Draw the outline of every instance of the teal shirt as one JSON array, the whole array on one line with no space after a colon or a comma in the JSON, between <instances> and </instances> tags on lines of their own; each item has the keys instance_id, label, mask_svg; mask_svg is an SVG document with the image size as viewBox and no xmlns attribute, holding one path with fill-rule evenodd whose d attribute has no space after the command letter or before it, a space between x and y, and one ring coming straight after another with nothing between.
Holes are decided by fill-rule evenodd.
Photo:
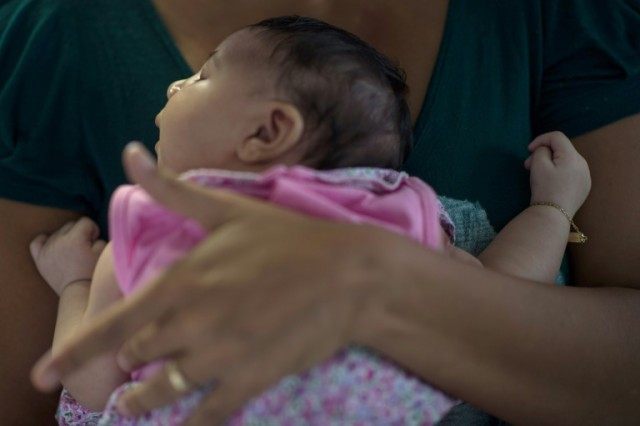
<instances>
[{"instance_id":1,"label":"teal shirt","mask_svg":"<svg viewBox=\"0 0 640 426\"><path fill-rule=\"evenodd\" d=\"M503 1L473 0L451 0L447 21L439 55L422 110L415 128L416 146L405 167L408 171L426 180L440 193L449 197L477 201L485 208L492 224L499 229L528 205L530 196L529 175L522 165L528 156L527 145L536 135L553 130L563 131L570 137L577 136L640 111L640 1L592 0Z\"/></svg>"},{"instance_id":2,"label":"teal shirt","mask_svg":"<svg viewBox=\"0 0 640 426\"><path fill-rule=\"evenodd\" d=\"M557 128L573 137L640 111L640 5L639 1L568 0L529 1L525 0L451 0L445 31L437 63L415 131L416 145L405 169L429 182L442 195L480 202L488 211L489 219L498 229L526 205L529 197L528 175L522 166L528 142L539 133ZM140 140L152 149L158 137L153 118L164 104L167 84L191 73L148 0L13 0L0 7L0 197L41 205L70 209L92 216L105 231L110 193L125 180L120 161L122 148L129 140Z\"/></svg>"},{"instance_id":3,"label":"teal shirt","mask_svg":"<svg viewBox=\"0 0 640 426\"><path fill-rule=\"evenodd\" d=\"M107 214L110 195L117 186L125 182L121 161L122 148L131 140L141 141L151 150L159 137L153 119L166 102L166 89L169 83L191 74L191 70L180 54L148 0L23 0L9 2L0 8L0 155L0 197L35 204L74 210L88 215L98 221L104 235L107 229Z\"/></svg>"}]
</instances>

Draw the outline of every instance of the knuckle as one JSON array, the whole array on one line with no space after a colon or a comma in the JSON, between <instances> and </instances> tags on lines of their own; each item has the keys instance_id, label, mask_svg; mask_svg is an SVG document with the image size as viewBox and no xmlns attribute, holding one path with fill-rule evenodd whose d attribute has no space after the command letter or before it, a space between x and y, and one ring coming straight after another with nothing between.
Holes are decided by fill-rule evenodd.
<instances>
[{"instance_id":1,"label":"knuckle","mask_svg":"<svg viewBox=\"0 0 640 426\"><path fill-rule=\"evenodd\" d=\"M66 372L70 372L74 371L79 368L84 364L85 358L79 351L75 350L71 350L63 355L56 363L60 371Z\"/></svg>"},{"instance_id":2,"label":"knuckle","mask_svg":"<svg viewBox=\"0 0 640 426\"><path fill-rule=\"evenodd\" d=\"M126 354L127 358L137 364L141 362L149 361L148 354L149 350L149 346L148 342L145 342L143 337L133 337L130 341L126 343L123 349L124 353Z\"/></svg>"},{"instance_id":3,"label":"knuckle","mask_svg":"<svg viewBox=\"0 0 640 426\"><path fill-rule=\"evenodd\" d=\"M174 330L173 332L176 336L183 335L185 340L191 342L202 340L203 337L202 328L195 320L191 319L186 319L184 325L180 331Z\"/></svg>"},{"instance_id":4,"label":"knuckle","mask_svg":"<svg viewBox=\"0 0 640 426\"><path fill-rule=\"evenodd\" d=\"M104 338L105 342L115 342L121 340L125 334L126 329L124 325L119 321L109 321L102 326L98 331L99 337Z\"/></svg>"}]
</instances>

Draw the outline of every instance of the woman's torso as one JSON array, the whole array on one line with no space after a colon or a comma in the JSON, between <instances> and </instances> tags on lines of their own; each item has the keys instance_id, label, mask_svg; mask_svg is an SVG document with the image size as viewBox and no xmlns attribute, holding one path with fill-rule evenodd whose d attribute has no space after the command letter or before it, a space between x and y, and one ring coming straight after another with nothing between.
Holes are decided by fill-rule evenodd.
<instances>
[{"instance_id":1,"label":"woman's torso","mask_svg":"<svg viewBox=\"0 0 640 426\"><path fill-rule=\"evenodd\" d=\"M337 1L277 1L250 12L240 11L237 15L226 6L222 21L220 11L203 2L196 1L154 0L156 11L184 59L192 69L197 69L217 43L227 34L242 26L276 14L293 13L311 15L352 31L401 64L406 73L410 90L409 101L416 124L416 148L406 166L409 171L434 185L437 190L447 196L477 201L490 208L489 214L495 226L500 227L526 205L529 184L521 162L527 157L526 146L532 137L529 58L522 58L528 52L513 52L532 43L527 39L530 28L523 24L518 32L503 24L513 21L514 16L528 25L532 8L521 2L506 6L499 2L444 0L411 0L390 9L387 2Z\"/></svg>"},{"instance_id":2,"label":"woman's torso","mask_svg":"<svg viewBox=\"0 0 640 426\"><path fill-rule=\"evenodd\" d=\"M606 108L629 91L622 78L638 67L634 27L638 13L633 9L591 1L524 1L450 0L412 1L390 8L386 2L309 2L323 7L316 14L372 40L383 52L399 60L407 71L412 90L410 101L417 116L414 151L405 169L428 182L442 195L480 202L488 211L490 220L498 229L526 205L529 193L527 174L522 165L533 133L557 128L574 135L614 120L626 112L624 108ZM170 82L190 74L217 41L235 28L212 25L211 36L202 36L197 24L184 26L200 14L204 27L231 16L228 7L212 0L210 4L217 16L204 16L186 6L190 3L173 0L157 0L157 11L149 0L94 0L89 8L82 0L31 0L10 2L0 10L0 25L4 28L5 42L0 44L1 57L13 64L0 97L1 107L16 112L23 122L9 114L0 129L13 144L0 144L0 179L12 185L2 187L2 196L28 202L81 210L97 219L105 230L108 201L113 190L124 181L120 158L123 146L130 140L139 140L152 148L158 137L153 118L165 103L165 89ZM158 11L170 17L172 4L193 14L182 24L171 25L171 19L162 19ZM292 2L281 0L270 2L285 13ZM330 10L339 6L360 12L337 14ZM627 38L620 38L620 22L625 22ZM302 13L299 1L292 12ZM609 13L612 19L599 19Z\"/></svg>"}]
</instances>

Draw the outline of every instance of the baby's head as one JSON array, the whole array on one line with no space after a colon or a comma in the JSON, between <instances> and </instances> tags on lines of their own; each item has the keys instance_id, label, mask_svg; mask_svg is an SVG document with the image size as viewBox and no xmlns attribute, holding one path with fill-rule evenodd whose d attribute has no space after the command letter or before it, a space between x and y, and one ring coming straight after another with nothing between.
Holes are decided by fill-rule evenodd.
<instances>
[{"instance_id":1,"label":"baby's head","mask_svg":"<svg viewBox=\"0 0 640 426\"><path fill-rule=\"evenodd\" d=\"M155 119L161 133L156 149L161 163L177 172L198 168L221 168L235 170L260 171L276 164L300 164L319 169L361 166L399 168L412 146L411 120L405 97L407 90L403 73L384 56L352 34L314 19L295 17L282 17L266 20L236 32L223 41L197 74L187 79L174 82L168 89L168 103Z\"/></svg>"}]
</instances>

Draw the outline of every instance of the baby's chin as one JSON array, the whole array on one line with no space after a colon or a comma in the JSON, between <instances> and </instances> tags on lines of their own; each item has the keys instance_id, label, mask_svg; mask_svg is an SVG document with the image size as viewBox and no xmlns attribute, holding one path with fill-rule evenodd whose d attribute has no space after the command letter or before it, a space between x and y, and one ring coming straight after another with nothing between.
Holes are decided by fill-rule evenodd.
<instances>
[{"instance_id":1,"label":"baby's chin","mask_svg":"<svg viewBox=\"0 0 640 426\"><path fill-rule=\"evenodd\" d=\"M157 163L159 166L163 166L166 167L166 165L163 160L163 157L159 148L159 142L155 144L154 149L155 154Z\"/></svg>"},{"instance_id":2,"label":"baby's chin","mask_svg":"<svg viewBox=\"0 0 640 426\"><path fill-rule=\"evenodd\" d=\"M179 175L192 169L183 165L175 164L170 161L166 161L162 155L157 151L157 165L162 168L171 172Z\"/></svg>"}]
</instances>

